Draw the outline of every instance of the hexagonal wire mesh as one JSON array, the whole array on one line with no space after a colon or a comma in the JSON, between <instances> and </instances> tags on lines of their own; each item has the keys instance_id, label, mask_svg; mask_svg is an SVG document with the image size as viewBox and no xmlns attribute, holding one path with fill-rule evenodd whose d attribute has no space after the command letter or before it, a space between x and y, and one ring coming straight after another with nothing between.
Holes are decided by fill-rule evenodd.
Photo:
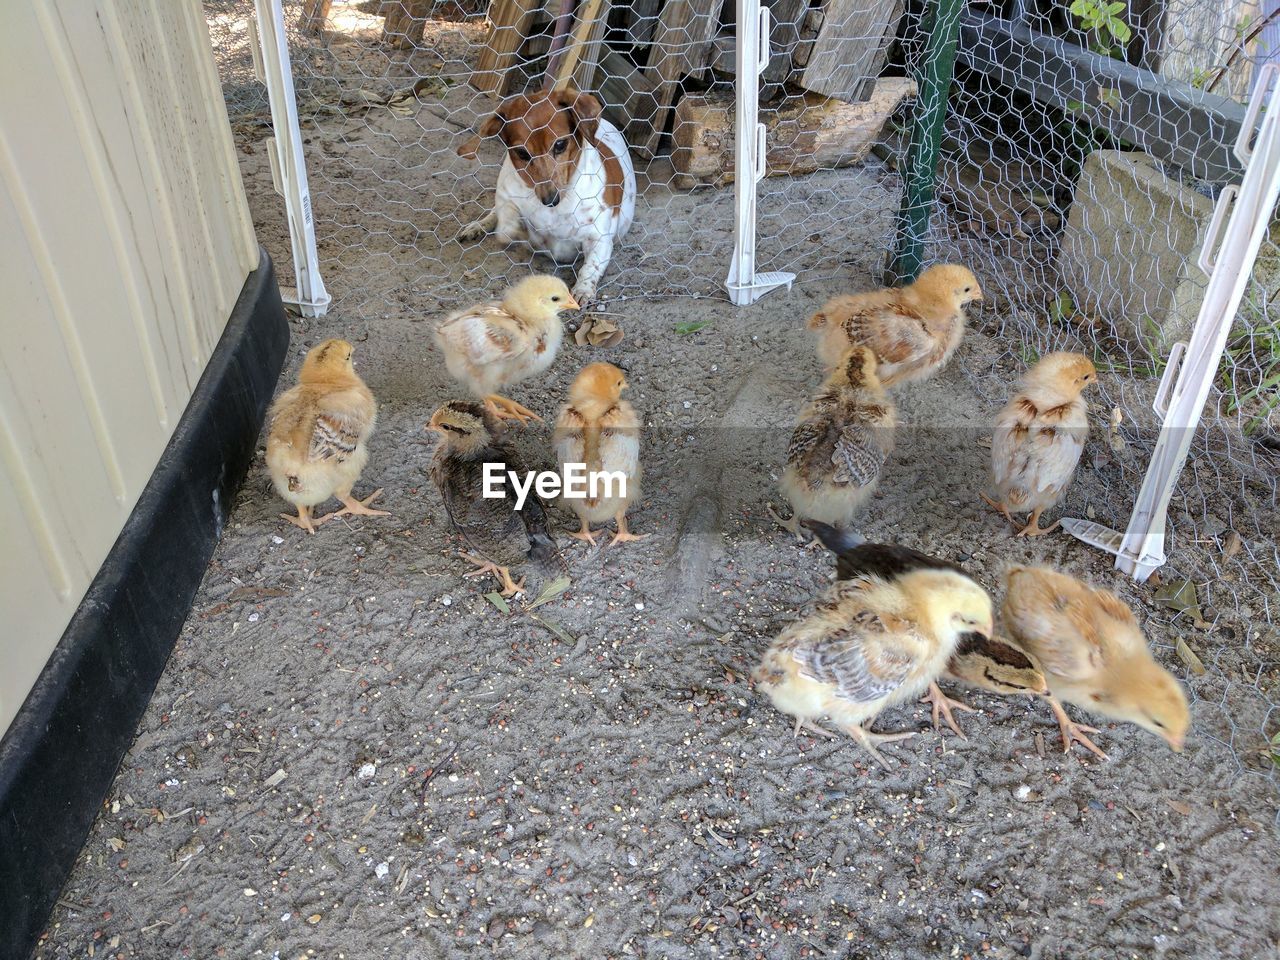
<instances>
[{"instance_id":1,"label":"hexagonal wire mesh","mask_svg":"<svg viewBox=\"0 0 1280 960\"><path fill-rule=\"evenodd\" d=\"M1150 407L1172 343L1189 335L1206 283L1194 263L1215 196L1241 173L1227 152L1260 55L1277 24L1244 0L1131 0L1129 5L1010 0L1005 9L974 1L963 14L959 58L944 135L928 257L972 264L998 308L978 311L973 325L997 350L963 371L981 396L1002 396L1025 363L1052 349L1074 349L1094 356L1104 380L1092 406L1096 443L1064 511L1124 531L1160 427ZM720 296L733 241L733 0L583 0L561 6L516 0L388 0L291 0L285 7L303 135L321 130L307 156L322 267L335 301L354 316L422 313L546 263L522 245L456 240L462 226L484 213L504 154L495 140L482 148L478 164L455 151L494 109L494 95L520 91L558 75L597 92L628 142L640 182L635 227L615 251L599 295ZM760 184L757 269L795 271L802 281L839 275L869 286L879 282L898 210L914 69L921 56L921 4L892 0L772 0L771 60L762 78L760 119L768 126L768 178ZM1163 578L1193 583L1200 610L1168 615L1182 625L1201 621L1198 648L1209 672L1193 686L1212 735L1229 745L1245 771L1276 776L1268 741L1280 724L1274 685L1280 658L1275 619L1280 600L1278 475L1280 356L1280 232L1273 230L1263 248L1170 513L1170 557ZM271 130L265 94L253 77L246 26L253 0L205 0L236 138L246 151ZM568 43L549 74L546 61L560 33ZM1172 661L1172 629L1156 640Z\"/></svg>"}]
</instances>

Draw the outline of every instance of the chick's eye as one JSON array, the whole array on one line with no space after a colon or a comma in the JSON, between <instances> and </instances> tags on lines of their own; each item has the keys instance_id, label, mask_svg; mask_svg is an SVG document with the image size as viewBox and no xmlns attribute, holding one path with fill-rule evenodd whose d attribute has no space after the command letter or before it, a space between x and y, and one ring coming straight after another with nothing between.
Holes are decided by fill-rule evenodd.
<instances>
[{"instance_id":1,"label":"chick's eye","mask_svg":"<svg viewBox=\"0 0 1280 960\"><path fill-rule=\"evenodd\" d=\"M964 293L968 293L971 292L971 287L966 286L963 290Z\"/></svg>"},{"instance_id":2,"label":"chick's eye","mask_svg":"<svg viewBox=\"0 0 1280 960\"><path fill-rule=\"evenodd\" d=\"M1161 730L1165 729L1165 724L1159 720L1153 717L1149 717L1154 726Z\"/></svg>"},{"instance_id":3,"label":"chick's eye","mask_svg":"<svg viewBox=\"0 0 1280 960\"><path fill-rule=\"evenodd\" d=\"M552 303L557 303L561 301L561 297L558 295L554 295L550 298Z\"/></svg>"},{"instance_id":4,"label":"chick's eye","mask_svg":"<svg viewBox=\"0 0 1280 960\"><path fill-rule=\"evenodd\" d=\"M516 148L514 152L519 159L524 162L528 162L531 160L531 156L527 150L523 148Z\"/></svg>"},{"instance_id":5,"label":"chick's eye","mask_svg":"<svg viewBox=\"0 0 1280 960\"><path fill-rule=\"evenodd\" d=\"M552 153L557 156L563 153L567 147L568 143L567 139L562 139L555 141L552 147Z\"/></svg>"}]
</instances>

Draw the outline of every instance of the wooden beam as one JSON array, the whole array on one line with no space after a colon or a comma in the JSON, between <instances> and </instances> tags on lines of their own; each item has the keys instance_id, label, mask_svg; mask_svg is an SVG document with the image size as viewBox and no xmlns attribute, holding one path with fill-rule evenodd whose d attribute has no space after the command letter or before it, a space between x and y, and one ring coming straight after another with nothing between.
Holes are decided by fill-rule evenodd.
<instances>
[{"instance_id":1,"label":"wooden beam","mask_svg":"<svg viewBox=\"0 0 1280 960\"><path fill-rule=\"evenodd\" d=\"M593 79L602 54L603 40L609 9L608 0L583 0L575 14L576 18L568 44L557 70L554 85L554 89L563 89L571 85L582 90L588 89Z\"/></svg>"},{"instance_id":2,"label":"wooden beam","mask_svg":"<svg viewBox=\"0 0 1280 960\"><path fill-rule=\"evenodd\" d=\"M484 46L479 53L477 64L470 81L475 88L500 98L505 95L509 86L511 71L517 60L522 46L531 33L535 16L541 5L539 0L496 0L491 11L492 28Z\"/></svg>"},{"instance_id":3,"label":"wooden beam","mask_svg":"<svg viewBox=\"0 0 1280 960\"><path fill-rule=\"evenodd\" d=\"M894 37L903 8L902 0L829 0L822 10L824 17L823 25L814 41L804 70L797 82L807 90L851 102L865 99L869 87L879 75Z\"/></svg>"},{"instance_id":4,"label":"wooden beam","mask_svg":"<svg viewBox=\"0 0 1280 960\"><path fill-rule=\"evenodd\" d=\"M1213 182L1231 181L1242 175L1242 167L1231 149L1244 120L1245 108L1236 102L1162 77L1157 74L1033 31L1024 26L969 11L961 19L959 60L967 67L1056 108L1075 113L1087 122L1143 149L1151 155L1181 167L1194 177Z\"/></svg>"}]
</instances>

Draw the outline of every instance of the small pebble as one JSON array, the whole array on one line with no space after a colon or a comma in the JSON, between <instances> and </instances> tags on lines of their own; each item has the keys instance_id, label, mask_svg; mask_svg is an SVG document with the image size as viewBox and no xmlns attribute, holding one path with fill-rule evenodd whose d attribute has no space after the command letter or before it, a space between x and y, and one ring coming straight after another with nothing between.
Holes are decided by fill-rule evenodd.
<instances>
[{"instance_id":1,"label":"small pebble","mask_svg":"<svg viewBox=\"0 0 1280 960\"><path fill-rule=\"evenodd\" d=\"M359 779L365 780L373 778L376 774L376 765L372 763L364 763L359 769L357 775Z\"/></svg>"},{"instance_id":2,"label":"small pebble","mask_svg":"<svg viewBox=\"0 0 1280 960\"><path fill-rule=\"evenodd\" d=\"M380 862L374 867L375 876L379 879L383 879L389 874L389 866L387 862Z\"/></svg>"}]
</instances>

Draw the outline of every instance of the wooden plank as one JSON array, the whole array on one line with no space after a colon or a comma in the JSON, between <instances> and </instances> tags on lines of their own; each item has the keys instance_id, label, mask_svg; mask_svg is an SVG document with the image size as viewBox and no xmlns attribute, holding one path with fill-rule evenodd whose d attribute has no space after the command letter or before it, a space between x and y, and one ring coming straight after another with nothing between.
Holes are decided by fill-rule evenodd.
<instances>
[{"instance_id":1,"label":"wooden plank","mask_svg":"<svg viewBox=\"0 0 1280 960\"><path fill-rule=\"evenodd\" d=\"M768 64L762 75L761 101L766 101L781 93L780 87L785 84L796 82L798 78L798 65L793 61L797 50L803 43L814 41L817 33L805 26L810 22L808 0L775 0L769 6L771 15L770 54ZM736 32L734 24L730 23L722 27L710 45L707 56L709 69L723 76L736 77Z\"/></svg>"},{"instance_id":2,"label":"wooden plank","mask_svg":"<svg viewBox=\"0 0 1280 960\"><path fill-rule=\"evenodd\" d=\"M629 14L626 30L627 41L636 49L643 50L651 43L658 24L658 15L662 5L662 0L632 0L626 8Z\"/></svg>"},{"instance_id":3,"label":"wooden plank","mask_svg":"<svg viewBox=\"0 0 1280 960\"><path fill-rule=\"evenodd\" d=\"M333 0L306 0L301 17L300 26L302 31L308 33L318 33L325 26L330 15Z\"/></svg>"},{"instance_id":4,"label":"wooden plank","mask_svg":"<svg viewBox=\"0 0 1280 960\"><path fill-rule=\"evenodd\" d=\"M399 49L415 49L422 43L426 22L433 6L434 0L396 0L390 3L384 3L379 12L385 11L382 38L382 42Z\"/></svg>"},{"instance_id":5,"label":"wooden plank","mask_svg":"<svg viewBox=\"0 0 1280 960\"><path fill-rule=\"evenodd\" d=\"M496 0L491 16L493 24L485 45L478 55L476 68L470 79L471 86L500 98L505 95L510 85L510 78L521 48L531 32L535 16L541 5L541 0Z\"/></svg>"},{"instance_id":6,"label":"wooden plank","mask_svg":"<svg viewBox=\"0 0 1280 960\"><path fill-rule=\"evenodd\" d=\"M576 18L573 31L558 68L554 87L559 90L572 85L579 89L587 89L594 76L602 54L603 40L609 9L607 0L585 0L574 14Z\"/></svg>"},{"instance_id":7,"label":"wooden plank","mask_svg":"<svg viewBox=\"0 0 1280 960\"><path fill-rule=\"evenodd\" d=\"M629 145L647 159L652 158L657 139L653 134L654 125L660 113L665 118L665 110L670 107L670 100L661 101L659 86L652 76L640 71L621 53L609 51L602 58L596 76L596 87L606 114L621 130Z\"/></svg>"},{"instance_id":8,"label":"wooden plank","mask_svg":"<svg viewBox=\"0 0 1280 960\"><path fill-rule=\"evenodd\" d=\"M1169 80L1151 72L1098 54L997 18L966 11L961 20L959 58L965 66L983 73L1005 86L1026 93L1037 100L1063 110L1078 108L1078 115L1091 124L1137 146L1156 157L1177 165L1195 177L1213 182L1227 182L1240 177L1243 168L1231 150L1244 119L1245 108L1234 101Z\"/></svg>"},{"instance_id":9,"label":"wooden plank","mask_svg":"<svg viewBox=\"0 0 1280 960\"><path fill-rule=\"evenodd\" d=\"M787 99L776 109L761 113L767 128L766 176L788 176L851 165L863 161L886 122L906 98L916 94L915 82L908 78L882 78L868 101L854 104L812 93ZM731 94L685 96L677 107L672 162L677 174L675 185L682 188L704 185L722 186L734 181L734 151L735 101Z\"/></svg>"},{"instance_id":10,"label":"wooden plank","mask_svg":"<svg viewBox=\"0 0 1280 960\"><path fill-rule=\"evenodd\" d=\"M666 127L671 108L679 93L682 79L688 74L703 72L713 38L717 29L722 0L668 0L663 8L649 53L648 68L644 76L655 84L652 94L653 112L643 128L634 123L628 122L628 141L642 156L649 158L654 155Z\"/></svg>"},{"instance_id":11,"label":"wooden plank","mask_svg":"<svg viewBox=\"0 0 1280 960\"><path fill-rule=\"evenodd\" d=\"M823 9L824 21L810 52L803 73L797 82L807 90L853 102L865 94L867 83L878 77L887 56L887 49L896 34L904 0L829 0Z\"/></svg>"}]
</instances>

